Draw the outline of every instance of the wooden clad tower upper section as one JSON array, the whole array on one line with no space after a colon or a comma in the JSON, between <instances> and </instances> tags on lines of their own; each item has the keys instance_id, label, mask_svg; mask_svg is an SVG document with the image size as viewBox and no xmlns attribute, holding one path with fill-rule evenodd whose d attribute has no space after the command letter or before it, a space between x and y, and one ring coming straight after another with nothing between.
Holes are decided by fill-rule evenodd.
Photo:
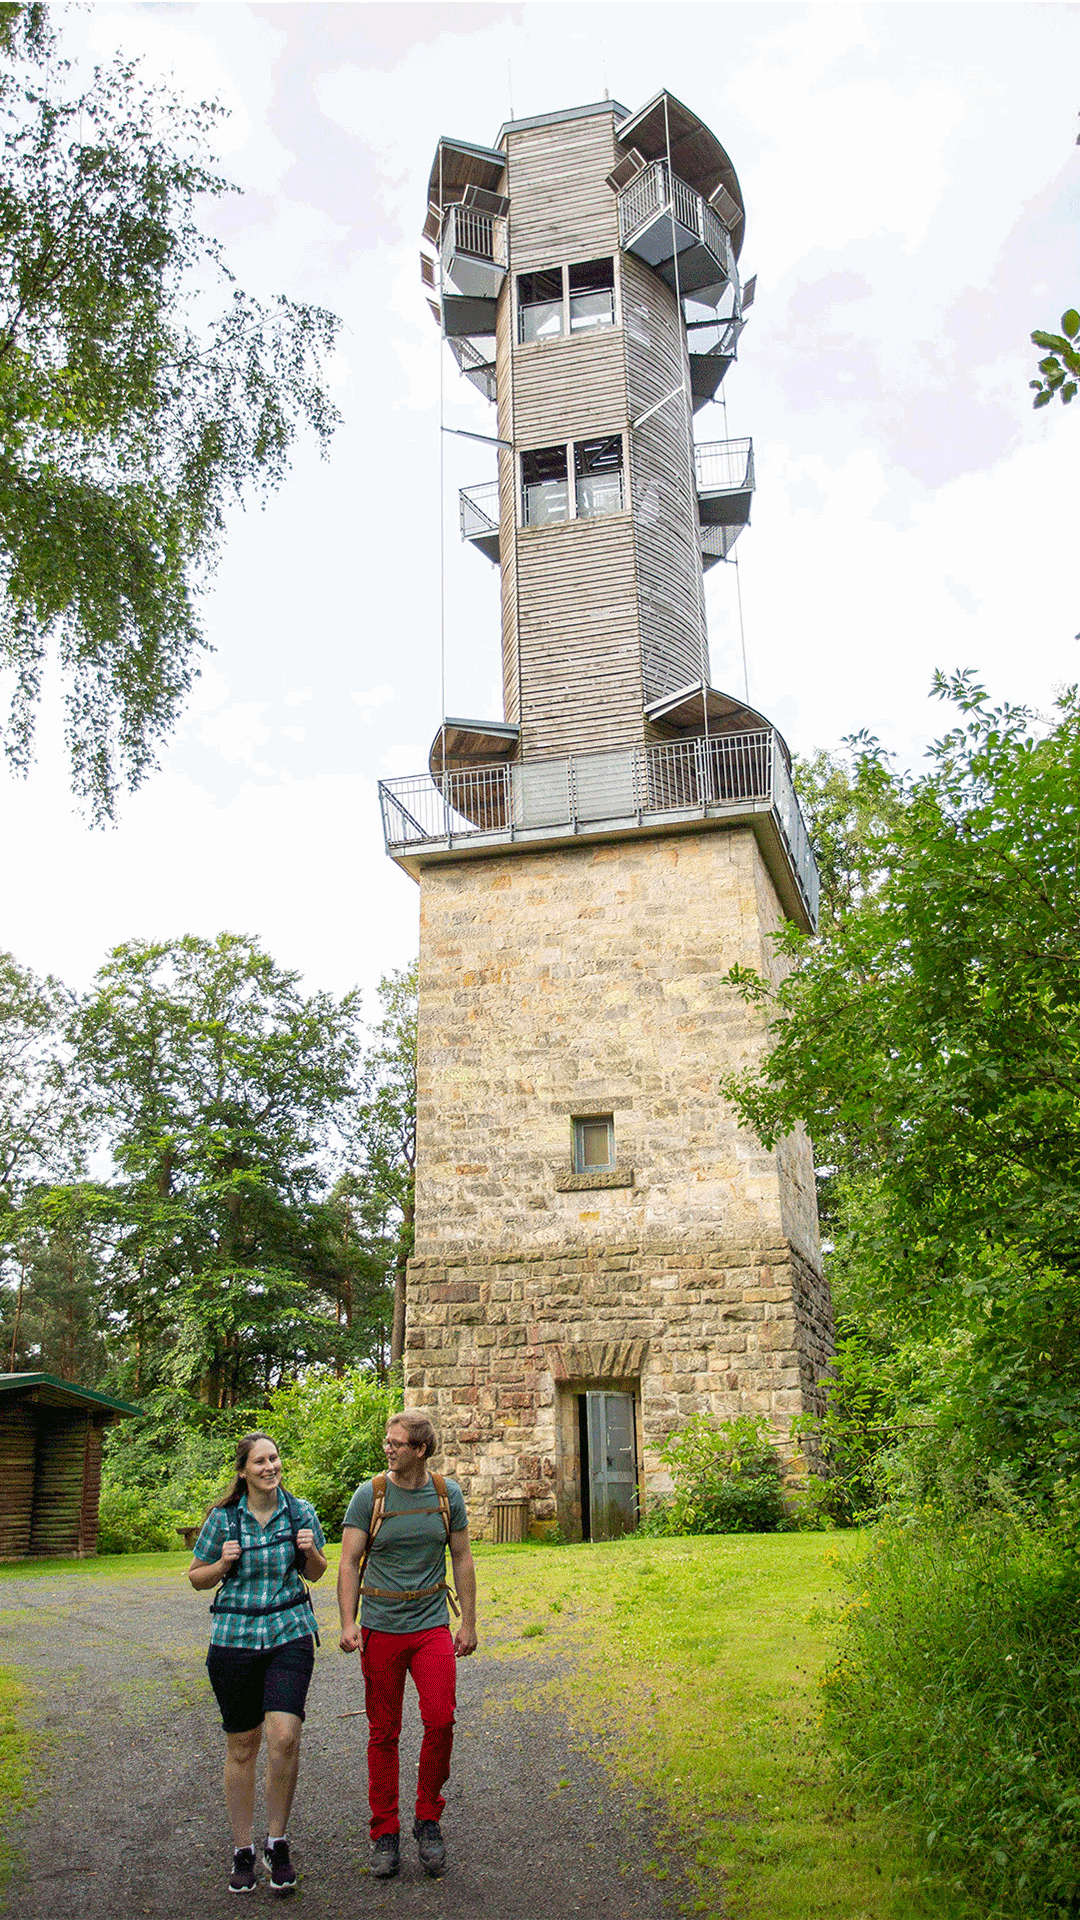
<instances>
[{"instance_id":1,"label":"wooden clad tower upper section","mask_svg":"<svg viewBox=\"0 0 1080 1920\"><path fill-rule=\"evenodd\" d=\"M498 476L462 491L462 533L501 568L504 754L519 762L639 746L716 726L725 700L710 689L702 570L726 556L748 516L753 474L749 442L695 445L692 416L713 396L734 354L746 302L735 265L744 221L738 181L716 137L682 104L664 92L633 116L612 100L505 124L491 149L444 138L434 156L422 267L435 313L463 372L497 405ZM492 757L492 734L459 729L452 746L445 733L436 747L444 770ZM730 700L731 724L746 725L747 709Z\"/></svg>"}]
</instances>

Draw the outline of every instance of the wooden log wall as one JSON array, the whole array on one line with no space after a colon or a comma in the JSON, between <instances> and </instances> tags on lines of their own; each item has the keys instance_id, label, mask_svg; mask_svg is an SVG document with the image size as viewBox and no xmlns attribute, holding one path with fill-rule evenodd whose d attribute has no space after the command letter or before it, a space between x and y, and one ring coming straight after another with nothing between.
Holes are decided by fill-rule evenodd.
<instances>
[{"instance_id":1,"label":"wooden log wall","mask_svg":"<svg viewBox=\"0 0 1080 1920\"><path fill-rule=\"evenodd\" d=\"M97 1537L97 1501L100 1484L101 1438L90 1413L50 1409L39 1420L29 1552L33 1556L82 1556L95 1550Z\"/></svg>"},{"instance_id":2,"label":"wooden log wall","mask_svg":"<svg viewBox=\"0 0 1080 1920\"><path fill-rule=\"evenodd\" d=\"M34 1488L34 1468L37 1426L32 1409L21 1402L0 1407L0 1553L0 1559L21 1558L29 1552Z\"/></svg>"}]
</instances>

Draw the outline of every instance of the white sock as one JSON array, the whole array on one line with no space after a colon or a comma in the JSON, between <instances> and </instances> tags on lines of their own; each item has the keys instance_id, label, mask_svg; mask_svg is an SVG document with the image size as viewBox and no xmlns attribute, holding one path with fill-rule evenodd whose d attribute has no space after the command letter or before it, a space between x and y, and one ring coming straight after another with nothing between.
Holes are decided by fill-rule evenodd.
<instances>
[{"instance_id":1,"label":"white sock","mask_svg":"<svg viewBox=\"0 0 1080 1920\"><path fill-rule=\"evenodd\" d=\"M285 1841L287 1835L273 1836L268 1834L267 1839L267 1846L272 1847L279 1840Z\"/></svg>"}]
</instances>

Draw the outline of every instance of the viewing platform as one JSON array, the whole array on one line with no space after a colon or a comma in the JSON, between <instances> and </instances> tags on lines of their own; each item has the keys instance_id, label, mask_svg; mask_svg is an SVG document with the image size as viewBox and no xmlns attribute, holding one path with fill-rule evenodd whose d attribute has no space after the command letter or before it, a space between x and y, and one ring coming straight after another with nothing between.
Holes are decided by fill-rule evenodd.
<instances>
[{"instance_id":1,"label":"viewing platform","mask_svg":"<svg viewBox=\"0 0 1080 1920\"><path fill-rule=\"evenodd\" d=\"M753 829L785 910L807 933L816 930L819 886L817 867L791 779L787 750L775 729L762 728L618 749L404 776L378 783L386 852L415 876L426 862L500 853L510 847L555 847L576 842L745 825Z\"/></svg>"},{"instance_id":2,"label":"viewing platform","mask_svg":"<svg viewBox=\"0 0 1080 1920\"><path fill-rule=\"evenodd\" d=\"M749 523L751 501L755 483L752 440L746 438L697 445L694 449L695 477L703 566L707 568L727 558L740 531ZM459 490L459 517L462 539L471 543L496 565L500 561L499 482L488 480ZM621 488L612 491L609 511L622 510L624 504ZM599 510L594 496L591 504L594 516ZM568 507L559 517L569 517Z\"/></svg>"}]
</instances>

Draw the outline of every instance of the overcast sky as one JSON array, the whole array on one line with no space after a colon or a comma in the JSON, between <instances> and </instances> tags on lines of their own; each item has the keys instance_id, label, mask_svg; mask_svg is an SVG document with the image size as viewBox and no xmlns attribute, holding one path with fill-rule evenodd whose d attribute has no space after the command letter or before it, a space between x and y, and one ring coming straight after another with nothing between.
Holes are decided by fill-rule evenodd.
<instances>
[{"instance_id":1,"label":"overcast sky","mask_svg":"<svg viewBox=\"0 0 1080 1920\"><path fill-rule=\"evenodd\" d=\"M758 275L757 299L719 405L696 416L698 440L753 435L758 492L739 554L750 698L802 753L867 727L912 766L948 716L928 695L933 668L975 667L994 696L1048 708L1056 686L1080 676L1080 567L1076 564L1080 406L1031 412L1029 333L1078 300L1080 9L1073 5L499 4L98 4L60 21L65 38L96 59L121 49L192 97L214 94L229 108L220 159L244 195L213 214L242 284L328 305L344 319L332 390L346 419L325 462L306 446L269 510L237 513L205 615L213 653L172 747L112 831L88 830L68 799L59 708L49 705L29 782L0 773L6 944L23 963L81 986L119 940L231 929L259 935L277 959L334 992L359 982L374 1013L376 980L416 951L418 889L384 856L375 787L381 775L422 771L440 715L439 351L417 271L428 171L441 132L491 145L503 120L613 97L634 111L664 85L702 117L730 152L748 210L742 271ZM456 488L495 475L484 446L445 440L445 700L450 714L500 715L497 570L458 540ZM744 685L733 567L707 575L713 683L740 694ZM490 434L495 414L446 360L447 421Z\"/></svg>"}]
</instances>

